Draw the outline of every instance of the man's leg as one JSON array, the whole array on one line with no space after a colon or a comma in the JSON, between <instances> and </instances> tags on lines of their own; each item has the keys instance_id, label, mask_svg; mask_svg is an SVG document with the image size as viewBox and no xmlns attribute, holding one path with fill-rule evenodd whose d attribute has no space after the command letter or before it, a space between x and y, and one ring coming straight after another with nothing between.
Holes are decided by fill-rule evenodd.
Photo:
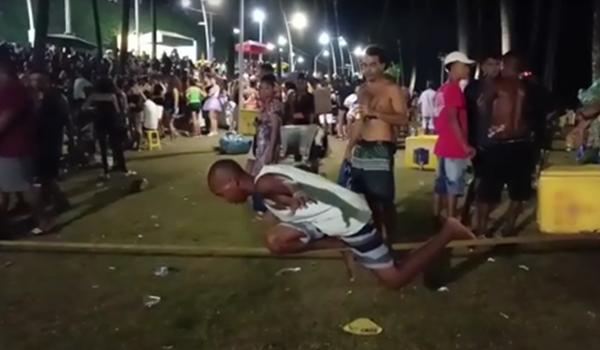
<instances>
[{"instance_id":1,"label":"man's leg","mask_svg":"<svg viewBox=\"0 0 600 350\"><path fill-rule=\"evenodd\" d=\"M515 231L517 219L523 211L524 203L531 199L532 193L532 176L535 169L535 164L536 160L533 155L533 145L526 143L520 144L513 144L510 150L513 155L514 166L509 170L507 183L511 202L507 214L507 221L502 232L504 236L513 236L517 234Z\"/></svg>"},{"instance_id":2,"label":"man's leg","mask_svg":"<svg viewBox=\"0 0 600 350\"><path fill-rule=\"evenodd\" d=\"M398 289L408 284L432 262L438 257L448 243L454 240L458 240L475 239L474 235L457 220L451 218L446 221L444 226L440 232L421 247L413 251L401 262L393 266L380 269L372 269L372 271L382 284L389 288Z\"/></svg>"},{"instance_id":3,"label":"man's leg","mask_svg":"<svg viewBox=\"0 0 600 350\"><path fill-rule=\"evenodd\" d=\"M468 161L464 159L446 159L444 166L446 174L447 182L446 186L448 191L447 200L447 213L449 218L453 218L457 217L457 210L458 198L464 194L466 172Z\"/></svg>"},{"instance_id":4,"label":"man's leg","mask_svg":"<svg viewBox=\"0 0 600 350\"><path fill-rule=\"evenodd\" d=\"M444 210L446 203L445 198L447 198L448 189L447 188L447 178L445 168L445 158L441 157L438 160L438 167L436 171L436 176L434 184L434 195L433 212L435 219L442 223L443 208Z\"/></svg>"},{"instance_id":5,"label":"man's leg","mask_svg":"<svg viewBox=\"0 0 600 350\"><path fill-rule=\"evenodd\" d=\"M313 227L309 224L278 224L266 232L266 246L273 254L296 254L311 250L328 249L342 249L346 247L344 243L338 239L330 238L326 238Z\"/></svg>"}]
</instances>

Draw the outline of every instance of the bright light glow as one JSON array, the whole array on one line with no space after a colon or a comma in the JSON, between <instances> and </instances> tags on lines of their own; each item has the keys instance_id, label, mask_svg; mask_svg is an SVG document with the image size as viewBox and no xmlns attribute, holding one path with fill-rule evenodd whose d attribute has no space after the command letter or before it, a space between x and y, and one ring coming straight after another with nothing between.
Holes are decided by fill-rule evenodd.
<instances>
[{"instance_id":1,"label":"bright light glow","mask_svg":"<svg viewBox=\"0 0 600 350\"><path fill-rule=\"evenodd\" d=\"M220 6L222 2L222 0L206 0L208 4L208 5L213 6Z\"/></svg>"},{"instance_id":2,"label":"bright light glow","mask_svg":"<svg viewBox=\"0 0 600 350\"><path fill-rule=\"evenodd\" d=\"M233 30L233 34L238 35L241 33L240 29L238 28L234 28Z\"/></svg>"},{"instance_id":3,"label":"bright light glow","mask_svg":"<svg viewBox=\"0 0 600 350\"><path fill-rule=\"evenodd\" d=\"M266 18L266 14L264 10L258 8L253 10L252 15L253 21L257 23L262 23L264 22Z\"/></svg>"},{"instance_id":4,"label":"bright light glow","mask_svg":"<svg viewBox=\"0 0 600 350\"><path fill-rule=\"evenodd\" d=\"M364 56L364 50L361 46L357 46L353 51L353 54L358 57L360 57Z\"/></svg>"},{"instance_id":5,"label":"bright light glow","mask_svg":"<svg viewBox=\"0 0 600 350\"><path fill-rule=\"evenodd\" d=\"M192 1L190 0L182 0L181 2L181 6L185 8L189 8L192 4Z\"/></svg>"},{"instance_id":6,"label":"bright light glow","mask_svg":"<svg viewBox=\"0 0 600 350\"><path fill-rule=\"evenodd\" d=\"M300 56L297 58L297 63L302 64L305 62L304 57Z\"/></svg>"},{"instance_id":7,"label":"bright light glow","mask_svg":"<svg viewBox=\"0 0 600 350\"><path fill-rule=\"evenodd\" d=\"M270 42L266 44L267 50L272 51L276 48L275 44L274 44Z\"/></svg>"},{"instance_id":8,"label":"bright light glow","mask_svg":"<svg viewBox=\"0 0 600 350\"><path fill-rule=\"evenodd\" d=\"M308 25L308 20L306 14L305 14L301 12L297 12L292 15L290 23L293 28L300 31L305 29Z\"/></svg>"},{"instance_id":9,"label":"bright light glow","mask_svg":"<svg viewBox=\"0 0 600 350\"><path fill-rule=\"evenodd\" d=\"M348 45L347 42L343 36L340 36L338 39L339 46L342 47L346 47Z\"/></svg>"},{"instance_id":10,"label":"bright light glow","mask_svg":"<svg viewBox=\"0 0 600 350\"><path fill-rule=\"evenodd\" d=\"M277 41L277 42L279 46L283 46L287 45L288 42L284 35L279 35Z\"/></svg>"},{"instance_id":11,"label":"bright light glow","mask_svg":"<svg viewBox=\"0 0 600 350\"><path fill-rule=\"evenodd\" d=\"M330 52L328 50L324 50L323 52L323 56L325 57L329 57L330 56Z\"/></svg>"},{"instance_id":12,"label":"bright light glow","mask_svg":"<svg viewBox=\"0 0 600 350\"><path fill-rule=\"evenodd\" d=\"M331 39L328 33L326 32L322 32L319 36L318 40L319 44L324 46L330 44Z\"/></svg>"}]
</instances>

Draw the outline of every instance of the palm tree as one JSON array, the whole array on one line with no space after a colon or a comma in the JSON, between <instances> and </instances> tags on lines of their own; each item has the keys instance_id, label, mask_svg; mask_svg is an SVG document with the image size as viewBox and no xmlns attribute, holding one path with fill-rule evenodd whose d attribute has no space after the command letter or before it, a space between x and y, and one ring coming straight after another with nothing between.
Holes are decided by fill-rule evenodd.
<instances>
[{"instance_id":1,"label":"palm tree","mask_svg":"<svg viewBox=\"0 0 600 350\"><path fill-rule=\"evenodd\" d=\"M102 44L102 40L101 27L98 6L98 1L96 0L92 0L92 6L94 22L96 40L97 50L97 58L99 62L102 57L103 51Z\"/></svg>"},{"instance_id":2,"label":"palm tree","mask_svg":"<svg viewBox=\"0 0 600 350\"><path fill-rule=\"evenodd\" d=\"M47 37L49 21L49 16L50 4L49 0L38 0L37 5L37 11L35 29L35 35L33 57L33 67L40 70L44 69L45 63L45 49Z\"/></svg>"},{"instance_id":3,"label":"palm tree","mask_svg":"<svg viewBox=\"0 0 600 350\"><path fill-rule=\"evenodd\" d=\"M456 0L457 7L457 16L458 38L458 47L461 52L468 54L469 46L468 12L468 5L467 0Z\"/></svg>"},{"instance_id":4,"label":"palm tree","mask_svg":"<svg viewBox=\"0 0 600 350\"><path fill-rule=\"evenodd\" d=\"M121 33L120 58L120 71L123 75L126 71L127 60L128 54L128 46L129 26L130 18L131 0L123 0L122 14Z\"/></svg>"},{"instance_id":5,"label":"palm tree","mask_svg":"<svg viewBox=\"0 0 600 350\"><path fill-rule=\"evenodd\" d=\"M594 11L593 34L592 61L592 69L594 82L595 81L600 79L600 0L594 0Z\"/></svg>"},{"instance_id":6,"label":"palm tree","mask_svg":"<svg viewBox=\"0 0 600 350\"><path fill-rule=\"evenodd\" d=\"M544 2L543 0L535 0L533 9L532 28L530 33L528 55L527 57L530 64L532 64L535 62L539 44L538 40L540 36L541 25L541 21Z\"/></svg>"},{"instance_id":7,"label":"palm tree","mask_svg":"<svg viewBox=\"0 0 600 350\"><path fill-rule=\"evenodd\" d=\"M546 50L546 57L544 77L544 84L548 90L553 90L554 82L556 55L558 43L558 38L560 31L560 22L561 0L551 0L550 5L550 18L549 23L551 23L548 30Z\"/></svg>"},{"instance_id":8,"label":"palm tree","mask_svg":"<svg viewBox=\"0 0 600 350\"><path fill-rule=\"evenodd\" d=\"M502 42L502 53L506 53L512 49L512 40L514 19L513 12L513 5L512 0L500 0L500 7Z\"/></svg>"}]
</instances>

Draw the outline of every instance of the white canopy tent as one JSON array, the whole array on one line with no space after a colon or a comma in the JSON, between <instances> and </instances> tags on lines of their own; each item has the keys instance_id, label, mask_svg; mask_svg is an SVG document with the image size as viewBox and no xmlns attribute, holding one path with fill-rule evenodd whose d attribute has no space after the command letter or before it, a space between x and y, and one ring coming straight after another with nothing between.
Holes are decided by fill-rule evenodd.
<instances>
[{"instance_id":1,"label":"white canopy tent","mask_svg":"<svg viewBox=\"0 0 600 350\"><path fill-rule=\"evenodd\" d=\"M173 50L177 50L180 57L187 57L193 61L197 61L198 57L197 48L197 41L191 37L187 37L177 33L159 30L157 32L157 57L161 57L165 53L169 56ZM139 43L140 52L137 54L145 53L151 54L152 50L152 32L148 32L139 34ZM132 45L138 40L136 33L132 31L129 35L128 40L131 46L129 47L135 47L138 45ZM117 43L120 48L121 37L120 34L117 38Z\"/></svg>"}]
</instances>

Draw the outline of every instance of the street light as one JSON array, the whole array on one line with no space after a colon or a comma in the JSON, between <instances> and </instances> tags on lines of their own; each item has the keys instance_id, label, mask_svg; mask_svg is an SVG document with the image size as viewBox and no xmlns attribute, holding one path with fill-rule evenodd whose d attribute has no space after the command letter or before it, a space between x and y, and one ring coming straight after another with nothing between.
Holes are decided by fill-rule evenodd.
<instances>
[{"instance_id":1,"label":"street light","mask_svg":"<svg viewBox=\"0 0 600 350\"><path fill-rule=\"evenodd\" d=\"M340 36L338 39L338 44L339 42L340 47L347 47L347 42L343 36Z\"/></svg>"},{"instance_id":2,"label":"street light","mask_svg":"<svg viewBox=\"0 0 600 350\"><path fill-rule=\"evenodd\" d=\"M328 33L326 32L322 32L319 36L318 41L320 45L325 46L330 44L331 40L331 39Z\"/></svg>"},{"instance_id":3,"label":"street light","mask_svg":"<svg viewBox=\"0 0 600 350\"><path fill-rule=\"evenodd\" d=\"M356 57L360 57L364 56L364 50L361 46L357 46L353 51L353 53Z\"/></svg>"},{"instance_id":4,"label":"street light","mask_svg":"<svg viewBox=\"0 0 600 350\"><path fill-rule=\"evenodd\" d=\"M321 56L325 57L329 57L330 56L330 52L326 49L323 49L315 56L313 64L313 76L317 77L317 64L318 60Z\"/></svg>"},{"instance_id":5,"label":"street light","mask_svg":"<svg viewBox=\"0 0 600 350\"><path fill-rule=\"evenodd\" d=\"M304 13L298 12L293 14L290 22L293 28L297 30L304 30L308 25L308 21L307 17Z\"/></svg>"},{"instance_id":6,"label":"street light","mask_svg":"<svg viewBox=\"0 0 600 350\"><path fill-rule=\"evenodd\" d=\"M255 23L258 23L259 27L259 42L263 44L263 26L264 22L266 19L266 14L264 10L258 8L253 10L252 16ZM263 56L261 53L259 56L259 61L263 62Z\"/></svg>"},{"instance_id":7,"label":"street light","mask_svg":"<svg viewBox=\"0 0 600 350\"><path fill-rule=\"evenodd\" d=\"M280 46L284 46L288 44L288 40L283 35L279 35L277 41L278 45Z\"/></svg>"},{"instance_id":8,"label":"street light","mask_svg":"<svg viewBox=\"0 0 600 350\"><path fill-rule=\"evenodd\" d=\"M305 13L300 12L296 12L291 16L291 20L289 20L282 6L281 7L281 11L284 22L286 29L287 36L287 40L289 47L289 51L290 71L295 71L295 63L293 59L293 40L291 34L290 26L296 30L301 31L305 29L308 25L308 19Z\"/></svg>"},{"instance_id":9,"label":"street light","mask_svg":"<svg viewBox=\"0 0 600 350\"><path fill-rule=\"evenodd\" d=\"M347 48L348 44L344 37L340 35L337 39L341 63L341 69L342 75L345 75L345 66L344 52L344 48ZM352 56L349 52L348 54L350 57L351 64L352 66L351 73L354 74L354 69L352 61Z\"/></svg>"},{"instance_id":10,"label":"street light","mask_svg":"<svg viewBox=\"0 0 600 350\"><path fill-rule=\"evenodd\" d=\"M269 41L266 45L266 47L268 51L272 51L275 50L276 46L276 45L270 42Z\"/></svg>"},{"instance_id":11,"label":"street light","mask_svg":"<svg viewBox=\"0 0 600 350\"><path fill-rule=\"evenodd\" d=\"M206 10L206 4L213 6L219 6L222 1L220 0L199 0L201 5L201 9L199 9L192 7L192 0L181 0L181 6L186 9L191 11L198 12L202 13L203 20L198 24L204 26L205 35L206 51L207 60L212 60L212 47L213 43L212 26L212 14L210 14L210 21L209 19L209 15Z\"/></svg>"},{"instance_id":12,"label":"street light","mask_svg":"<svg viewBox=\"0 0 600 350\"><path fill-rule=\"evenodd\" d=\"M240 30L239 28L234 28L233 30L233 34L235 35L239 35L241 31Z\"/></svg>"},{"instance_id":13,"label":"street light","mask_svg":"<svg viewBox=\"0 0 600 350\"><path fill-rule=\"evenodd\" d=\"M305 62L304 57L300 56L297 58L297 63L299 64L303 64Z\"/></svg>"}]
</instances>

